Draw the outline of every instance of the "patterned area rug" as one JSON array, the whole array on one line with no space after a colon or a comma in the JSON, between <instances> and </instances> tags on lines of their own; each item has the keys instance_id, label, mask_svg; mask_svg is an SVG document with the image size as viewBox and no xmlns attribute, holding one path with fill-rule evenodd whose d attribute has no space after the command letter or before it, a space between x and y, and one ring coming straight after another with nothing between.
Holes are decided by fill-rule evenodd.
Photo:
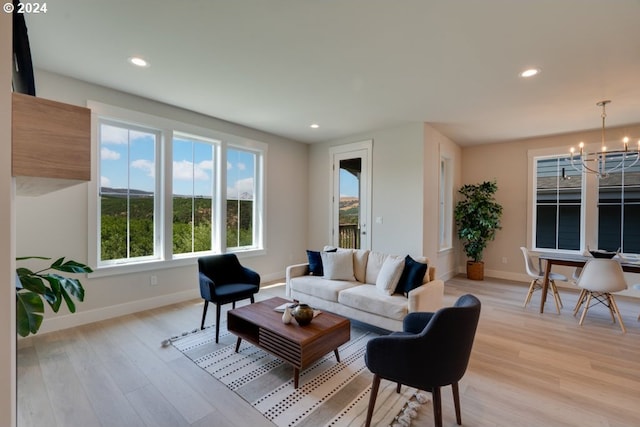
<instances>
[{"instance_id":1,"label":"patterned area rug","mask_svg":"<svg viewBox=\"0 0 640 427\"><path fill-rule=\"evenodd\" d=\"M365 422L372 376L365 364L364 357L367 340L379 335L352 326L350 341L339 348L341 362L337 363L333 351L300 373L299 389L293 387L293 370L291 366L250 344L243 341L238 353L234 353L236 337L226 331L226 325L221 325L219 344L215 344L215 327L173 338L169 341L181 352L208 373L222 382L230 389L247 401L277 426L287 427L350 426L362 426ZM395 392L395 383L382 380L378 396L372 426L410 426L412 418L421 415L430 399L429 394L404 386L400 394Z\"/></svg>"}]
</instances>

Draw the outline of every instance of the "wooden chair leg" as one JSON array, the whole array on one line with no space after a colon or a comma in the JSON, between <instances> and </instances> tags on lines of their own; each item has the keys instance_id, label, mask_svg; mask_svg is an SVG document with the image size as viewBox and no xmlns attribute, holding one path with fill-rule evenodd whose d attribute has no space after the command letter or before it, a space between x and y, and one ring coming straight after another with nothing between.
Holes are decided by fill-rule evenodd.
<instances>
[{"instance_id":1,"label":"wooden chair leg","mask_svg":"<svg viewBox=\"0 0 640 427\"><path fill-rule=\"evenodd\" d=\"M456 416L456 421L458 425L462 425L461 418L460 402L459 391L458 383L456 382L451 385L453 394L454 404Z\"/></svg>"},{"instance_id":2,"label":"wooden chair leg","mask_svg":"<svg viewBox=\"0 0 640 427\"><path fill-rule=\"evenodd\" d=\"M555 281L550 281L552 291L556 307L559 314L561 310L560 310L563 306Z\"/></svg>"},{"instance_id":3,"label":"wooden chair leg","mask_svg":"<svg viewBox=\"0 0 640 427\"><path fill-rule=\"evenodd\" d=\"M201 324L201 330L204 329L204 325L207 311L208 307L209 301L205 300L204 303L202 319Z\"/></svg>"},{"instance_id":4,"label":"wooden chair leg","mask_svg":"<svg viewBox=\"0 0 640 427\"><path fill-rule=\"evenodd\" d=\"M537 279L535 279L531 281L525 301L523 307L526 307L527 305L530 301L532 296L535 289L535 284L537 283Z\"/></svg>"},{"instance_id":5,"label":"wooden chair leg","mask_svg":"<svg viewBox=\"0 0 640 427\"><path fill-rule=\"evenodd\" d=\"M586 297L586 295L587 291L584 289L582 289L580 293L576 304L573 311L573 316L575 317Z\"/></svg>"},{"instance_id":6,"label":"wooden chair leg","mask_svg":"<svg viewBox=\"0 0 640 427\"><path fill-rule=\"evenodd\" d=\"M626 329L624 325L623 321L616 302L613 296L614 295L609 295L610 299L610 306L612 310L615 310L615 313L617 317L623 333L626 333Z\"/></svg>"},{"instance_id":7,"label":"wooden chair leg","mask_svg":"<svg viewBox=\"0 0 640 427\"><path fill-rule=\"evenodd\" d=\"M588 310L592 295L591 292L588 292L586 302L585 300L585 305L581 316L580 318L579 325L582 325L585 317Z\"/></svg>"},{"instance_id":8,"label":"wooden chair leg","mask_svg":"<svg viewBox=\"0 0 640 427\"><path fill-rule=\"evenodd\" d=\"M220 321L221 308L221 304L216 304L216 337L215 341L217 345L219 339Z\"/></svg>"},{"instance_id":9,"label":"wooden chair leg","mask_svg":"<svg viewBox=\"0 0 640 427\"><path fill-rule=\"evenodd\" d=\"M442 427L442 413L441 396L441 392L440 387L435 387L432 389L433 405L434 419L434 423L435 427Z\"/></svg>"},{"instance_id":10,"label":"wooden chair leg","mask_svg":"<svg viewBox=\"0 0 640 427\"><path fill-rule=\"evenodd\" d=\"M367 416L365 424L365 427L370 427L372 419L373 412L381 378L375 373L374 376L370 393L370 397L369 404L367 411Z\"/></svg>"},{"instance_id":11,"label":"wooden chair leg","mask_svg":"<svg viewBox=\"0 0 640 427\"><path fill-rule=\"evenodd\" d=\"M609 310L610 316L614 324L616 321L614 306L613 306L611 294L607 293L606 293L601 296L602 298L603 296L606 302L605 304Z\"/></svg>"}]
</instances>

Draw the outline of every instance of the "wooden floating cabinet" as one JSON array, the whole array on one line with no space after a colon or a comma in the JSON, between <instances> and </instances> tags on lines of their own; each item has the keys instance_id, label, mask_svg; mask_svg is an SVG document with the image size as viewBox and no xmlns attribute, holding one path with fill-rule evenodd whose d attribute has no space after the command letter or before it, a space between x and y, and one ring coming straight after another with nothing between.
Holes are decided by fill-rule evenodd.
<instances>
[{"instance_id":1,"label":"wooden floating cabinet","mask_svg":"<svg viewBox=\"0 0 640 427\"><path fill-rule=\"evenodd\" d=\"M16 179L16 190L18 195L39 195L91 180L91 113L89 109L14 92L12 100L12 174Z\"/></svg>"}]
</instances>

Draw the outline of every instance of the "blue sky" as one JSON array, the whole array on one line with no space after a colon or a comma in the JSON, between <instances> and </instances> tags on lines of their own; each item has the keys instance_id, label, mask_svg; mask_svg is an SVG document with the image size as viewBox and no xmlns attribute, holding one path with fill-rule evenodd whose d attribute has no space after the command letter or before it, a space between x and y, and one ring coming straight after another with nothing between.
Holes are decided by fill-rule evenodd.
<instances>
[{"instance_id":1,"label":"blue sky","mask_svg":"<svg viewBox=\"0 0 640 427\"><path fill-rule=\"evenodd\" d=\"M154 133L138 131L102 124L101 129L101 186L105 187L138 189L153 192L155 179L155 143L158 136ZM173 150L173 193L179 195L212 196L214 185L214 157L215 153L211 144L182 137L174 139ZM227 197L233 199L239 197L252 198L254 191L255 155L249 152L228 148L227 153Z\"/></svg>"},{"instance_id":2,"label":"blue sky","mask_svg":"<svg viewBox=\"0 0 640 427\"><path fill-rule=\"evenodd\" d=\"M359 192L358 189L358 181L356 177L352 174L343 169L340 169L340 197L358 197Z\"/></svg>"}]
</instances>

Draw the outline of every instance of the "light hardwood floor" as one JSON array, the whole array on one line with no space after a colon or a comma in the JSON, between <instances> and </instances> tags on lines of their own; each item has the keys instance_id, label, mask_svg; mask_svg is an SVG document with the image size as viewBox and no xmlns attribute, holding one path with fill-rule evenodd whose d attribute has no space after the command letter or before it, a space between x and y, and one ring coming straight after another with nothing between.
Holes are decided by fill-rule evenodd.
<instances>
[{"instance_id":1,"label":"light hardwood floor","mask_svg":"<svg viewBox=\"0 0 640 427\"><path fill-rule=\"evenodd\" d=\"M538 314L540 292L536 293L530 305L522 309L527 284L488 279L477 283L458 276L445 284L445 303L450 304L460 295L473 292L483 303L480 322L468 371L460 384L463 426L640 426L640 324L637 320L640 301L619 298L618 302L628 333L622 334L603 307L591 309L582 328L571 313L578 294L572 290L560 289L564 305L561 315L556 314L550 296L545 314ZM171 426L261 427L273 426L247 403L203 371L172 347L161 348L161 340L199 326L202 307L201 299L58 332L40 335L18 343L18 427ZM443 389L444 426L456 426L450 388ZM284 294L283 286L261 290L258 300ZM415 425L433 425L432 413L428 408ZM207 324L214 320L212 309Z\"/></svg>"}]
</instances>

